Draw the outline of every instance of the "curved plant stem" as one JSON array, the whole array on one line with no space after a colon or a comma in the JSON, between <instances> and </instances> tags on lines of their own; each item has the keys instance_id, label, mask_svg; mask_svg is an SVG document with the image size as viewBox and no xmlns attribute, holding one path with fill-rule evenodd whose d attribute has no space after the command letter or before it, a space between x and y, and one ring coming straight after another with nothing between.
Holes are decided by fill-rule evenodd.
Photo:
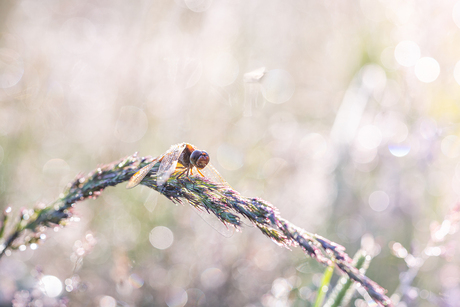
<instances>
[{"instance_id":1,"label":"curved plant stem","mask_svg":"<svg viewBox=\"0 0 460 307\"><path fill-rule=\"evenodd\" d=\"M368 278L352 265L352 261L343 247L331 241L316 234L310 233L294 225L281 217L277 209L271 204L259 198L252 198L244 197L228 186L219 184L198 176L177 176L179 172L174 173L163 186L158 187L156 175L159 167L158 162L140 183L155 190L175 203L187 203L199 209L215 215L223 223L229 227L240 229L243 218L249 219L263 234L282 246L300 246L306 254L325 266L335 266L352 280L362 285L372 298L382 306L393 306L390 300L385 294L386 290ZM153 160L153 157L141 158L135 154L117 162L102 166L85 176L79 175L74 181L69 184L63 194L51 206L29 212L27 220L22 218L15 229L4 241L0 249L0 258L4 255L6 250L17 248L19 244L29 244L39 240L39 234L47 227L65 222L72 214L72 207L78 202L90 198L95 198L107 187L128 181L133 174ZM19 243L20 238L24 238L27 231L27 240Z\"/></svg>"}]
</instances>

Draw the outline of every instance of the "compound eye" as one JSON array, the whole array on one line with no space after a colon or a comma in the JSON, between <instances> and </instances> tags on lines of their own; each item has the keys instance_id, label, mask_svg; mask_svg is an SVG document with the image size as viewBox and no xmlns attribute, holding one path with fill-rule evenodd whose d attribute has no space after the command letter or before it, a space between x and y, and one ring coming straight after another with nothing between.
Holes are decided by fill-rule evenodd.
<instances>
[{"instance_id":1,"label":"compound eye","mask_svg":"<svg viewBox=\"0 0 460 307\"><path fill-rule=\"evenodd\" d=\"M204 151L197 150L193 151L190 157L190 161L192 165L193 165L199 169L203 169L209 163L210 159L209 155Z\"/></svg>"}]
</instances>

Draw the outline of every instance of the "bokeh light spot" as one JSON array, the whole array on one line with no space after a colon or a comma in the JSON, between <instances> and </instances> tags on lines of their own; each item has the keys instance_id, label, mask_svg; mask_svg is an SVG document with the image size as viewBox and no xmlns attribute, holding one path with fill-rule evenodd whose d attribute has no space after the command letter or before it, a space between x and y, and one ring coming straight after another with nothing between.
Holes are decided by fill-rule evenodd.
<instances>
[{"instance_id":1,"label":"bokeh light spot","mask_svg":"<svg viewBox=\"0 0 460 307\"><path fill-rule=\"evenodd\" d=\"M173 287L171 288L170 288L167 296L165 300L166 303L168 307L184 307L188 300L188 296L186 291L184 289L177 287Z\"/></svg>"},{"instance_id":2,"label":"bokeh light spot","mask_svg":"<svg viewBox=\"0 0 460 307\"><path fill-rule=\"evenodd\" d=\"M420 48L415 42L411 41L401 41L395 48L395 52L394 54L397 62L401 65L406 67L410 67L415 65L420 58L421 54Z\"/></svg>"},{"instance_id":3,"label":"bokeh light spot","mask_svg":"<svg viewBox=\"0 0 460 307\"><path fill-rule=\"evenodd\" d=\"M295 83L293 78L287 71L280 69L275 69L267 72L261 80L262 88L262 93L265 99L270 102L277 104L286 102L293 96L295 89Z\"/></svg>"},{"instance_id":4,"label":"bokeh light spot","mask_svg":"<svg viewBox=\"0 0 460 307\"><path fill-rule=\"evenodd\" d=\"M116 307L117 303L115 299L113 297L109 296L103 296L99 301L99 307Z\"/></svg>"},{"instance_id":5,"label":"bokeh light spot","mask_svg":"<svg viewBox=\"0 0 460 307\"><path fill-rule=\"evenodd\" d=\"M135 142L141 139L145 134L147 130L148 126L148 120L146 115L143 110L133 106L125 106L120 109L119 117L116 124L115 131L115 136L120 140L124 142L130 143Z\"/></svg>"},{"instance_id":6,"label":"bokeh light spot","mask_svg":"<svg viewBox=\"0 0 460 307\"><path fill-rule=\"evenodd\" d=\"M314 159L319 159L323 157L327 153L328 149L328 144L325 138L321 134L315 133L309 133L301 139L299 146L299 155L300 153L299 159L304 159L305 156L310 157Z\"/></svg>"},{"instance_id":7,"label":"bokeh light spot","mask_svg":"<svg viewBox=\"0 0 460 307\"><path fill-rule=\"evenodd\" d=\"M139 275L135 274L131 274L129 277L129 281L134 288L138 288L137 289L142 287L144 283L144 281Z\"/></svg>"},{"instance_id":8,"label":"bokeh light spot","mask_svg":"<svg viewBox=\"0 0 460 307\"><path fill-rule=\"evenodd\" d=\"M191 306L206 306L206 295L200 289L194 288L188 288L187 291L188 301L187 301L190 305Z\"/></svg>"},{"instance_id":9,"label":"bokeh light spot","mask_svg":"<svg viewBox=\"0 0 460 307\"><path fill-rule=\"evenodd\" d=\"M441 150L444 155L450 158L456 158L460 156L460 139L458 136L454 135L449 135L444 138L441 142Z\"/></svg>"},{"instance_id":10,"label":"bokeh light spot","mask_svg":"<svg viewBox=\"0 0 460 307\"><path fill-rule=\"evenodd\" d=\"M96 29L92 22L86 18L75 17L68 20L62 25L60 32L60 38L61 42L64 47L68 52L80 54L89 51L92 47L96 39Z\"/></svg>"},{"instance_id":11,"label":"bokeh light spot","mask_svg":"<svg viewBox=\"0 0 460 307\"><path fill-rule=\"evenodd\" d=\"M416 64L414 70L416 77L421 81L425 83L429 83L435 81L438 77L440 73L440 66L438 62L433 58L429 57L424 57L420 59L419 59Z\"/></svg>"},{"instance_id":12,"label":"bokeh light spot","mask_svg":"<svg viewBox=\"0 0 460 307\"><path fill-rule=\"evenodd\" d=\"M276 139L281 140L286 140L291 138L295 136L298 128L298 123L295 117L292 113L288 112L280 112L273 114L270 118L270 125L268 128L271 133Z\"/></svg>"},{"instance_id":13,"label":"bokeh light spot","mask_svg":"<svg viewBox=\"0 0 460 307\"><path fill-rule=\"evenodd\" d=\"M386 74L384 70L381 66L374 64L370 64L365 66L362 68L362 79L363 83L367 88L371 90L375 90L379 91L384 89L386 84L387 79Z\"/></svg>"},{"instance_id":14,"label":"bokeh light spot","mask_svg":"<svg viewBox=\"0 0 460 307\"><path fill-rule=\"evenodd\" d=\"M394 53L395 55L395 47L388 47L384 49L380 55L380 60L384 67L388 69L394 70L397 69L398 65L395 58Z\"/></svg>"},{"instance_id":15,"label":"bokeh light spot","mask_svg":"<svg viewBox=\"0 0 460 307\"><path fill-rule=\"evenodd\" d=\"M0 165L2 163L4 156L4 151L1 145L0 148Z\"/></svg>"},{"instance_id":16,"label":"bokeh light spot","mask_svg":"<svg viewBox=\"0 0 460 307\"><path fill-rule=\"evenodd\" d=\"M358 240L363 234L365 230L365 226L363 221L360 216L355 216L357 217L345 218L337 224L337 233L339 237L343 240L347 242L352 242Z\"/></svg>"},{"instance_id":17,"label":"bokeh light spot","mask_svg":"<svg viewBox=\"0 0 460 307\"><path fill-rule=\"evenodd\" d=\"M385 10L382 6L382 3L377 1L369 0L360 0L360 7L362 12L365 17L375 22L380 22L385 20L386 18L385 14Z\"/></svg>"},{"instance_id":18,"label":"bokeh light spot","mask_svg":"<svg viewBox=\"0 0 460 307\"><path fill-rule=\"evenodd\" d=\"M460 61L458 61L455 66L453 74L454 74L454 78L459 85L460 85Z\"/></svg>"},{"instance_id":19,"label":"bokeh light spot","mask_svg":"<svg viewBox=\"0 0 460 307\"><path fill-rule=\"evenodd\" d=\"M438 130L436 121L433 120L428 118L424 118L426 119L422 119L420 123L420 133L423 138L427 140L429 140L437 135L437 130Z\"/></svg>"},{"instance_id":20,"label":"bokeh light spot","mask_svg":"<svg viewBox=\"0 0 460 307\"><path fill-rule=\"evenodd\" d=\"M377 149L369 149L359 146L357 146L352 148L352 150L350 154L353 160L357 163L365 164L368 163L372 162L376 158L378 153Z\"/></svg>"},{"instance_id":21,"label":"bokeh light spot","mask_svg":"<svg viewBox=\"0 0 460 307\"><path fill-rule=\"evenodd\" d=\"M377 148L380 144L382 140L382 134L379 128L373 125L367 125L362 127L359 131L357 136L357 140L361 146L368 149L372 149Z\"/></svg>"},{"instance_id":22,"label":"bokeh light spot","mask_svg":"<svg viewBox=\"0 0 460 307\"><path fill-rule=\"evenodd\" d=\"M236 79L239 73L239 65L237 61L232 54L228 53L221 53L212 58L206 67L207 76L210 82L218 86L224 87L233 83Z\"/></svg>"},{"instance_id":23,"label":"bokeh light spot","mask_svg":"<svg viewBox=\"0 0 460 307\"><path fill-rule=\"evenodd\" d=\"M196 12L203 12L210 8L210 7L212 4L213 0L184 0L185 4L191 11Z\"/></svg>"},{"instance_id":24,"label":"bokeh light spot","mask_svg":"<svg viewBox=\"0 0 460 307\"><path fill-rule=\"evenodd\" d=\"M43 169L43 173L48 176L51 177L63 176L69 172L70 168L67 162L62 159L50 159L44 164Z\"/></svg>"},{"instance_id":25,"label":"bokeh light spot","mask_svg":"<svg viewBox=\"0 0 460 307\"><path fill-rule=\"evenodd\" d=\"M392 155L398 157L403 157L410 153L411 148L410 145L404 144L391 144L389 145L388 146L389 150Z\"/></svg>"},{"instance_id":26,"label":"bokeh light spot","mask_svg":"<svg viewBox=\"0 0 460 307\"><path fill-rule=\"evenodd\" d=\"M168 248L173 244L174 238L173 232L168 228L163 226L158 226L153 229L152 230L149 235L149 240L153 247L157 248L158 249L163 250Z\"/></svg>"},{"instance_id":27,"label":"bokeh light spot","mask_svg":"<svg viewBox=\"0 0 460 307\"><path fill-rule=\"evenodd\" d=\"M284 278L278 278L273 281L272 285L271 292L275 298L280 298L289 294L292 289L292 285Z\"/></svg>"},{"instance_id":28,"label":"bokeh light spot","mask_svg":"<svg viewBox=\"0 0 460 307\"><path fill-rule=\"evenodd\" d=\"M264 178L269 178L275 176L277 173L279 171L284 167L287 165L287 161L281 158L270 158L263 166L261 172L261 176ZM302 156L298 158L302 159L304 157Z\"/></svg>"},{"instance_id":29,"label":"bokeh light spot","mask_svg":"<svg viewBox=\"0 0 460 307\"><path fill-rule=\"evenodd\" d=\"M217 159L220 165L224 168L228 170L236 170L242 167L243 165L243 156L240 151L239 151L235 148L234 147L227 144L224 144L220 145L217 151Z\"/></svg>"},{"instance_id":30,"label":"bokeh light spot","mask_svg":"<svg viewBox=\"0 0 460 307\"><path fill-rule=\"evenodd\" d=\"M200 79L202 75L203 70L203 66L200 60L194 58L190 58L182 59L183 58L176 59L172 58L168 58L164 60L167 61L169 65L169 72L168 76L170 80L176 84L179 88L184 89L190 88L194 86Z\"/></svg>"},{"instance_id":31,"label":"bokeh light spot","mask_svg":"<svg viewBox=\"0 0 460 307\"><path fill-rule=\"evenodd\" d=\"M17 52L11 49L4 48L0 48L0 88L8 88L13 86L17 84L21 79L24 73L24 63L21 55Z\"/></svg>"},{"instance_id":32,"label":"bokeh light spot","mask_svg":"<svg viewBox=\"0 0 460 307\"><path fill-rule=\"evenodd\" d=\"M452 15L453 20L456 26L460 28L460 1L456 3L453 8Z\"/></svg>"},{"instance_id":33,"label":"bokeh light spot","mask_svg":"<svg viewBox=\"0 0 460 307\"><path fill-rule=\"evenodd\" d=\"M62 283L59 278L56 277L51 275L45 275L40 279L39 284L40 289L46 296L51 297L56 297L60 295L63 289L63 287Z\"/></svg>"},{"instance_id":34,"label":"bokeh light spot","mask_svg":"<svg viewBox=\"0 0 460 307\"><path fill-rule=\"evenodd\" d=\"M377 212L381 212L385 210L389 206L389 202L390 200L388 194L383 191L375 191L370 194L369 199L368 201L370 206L373 210Z\"/></svg>"},{"instance_id":35,"label":"bokeh light spot","mask_svg":"<svg viewBox=\"0 0 460 307\"><path fill-rule=\"evenodd\" d=\"M204 287L207 288L212 289L217 288L224 284L226 279L225 275L220 269L216 268L210 268L206 270L201 274L201 281Z\"/></svg>"}]
</instances>

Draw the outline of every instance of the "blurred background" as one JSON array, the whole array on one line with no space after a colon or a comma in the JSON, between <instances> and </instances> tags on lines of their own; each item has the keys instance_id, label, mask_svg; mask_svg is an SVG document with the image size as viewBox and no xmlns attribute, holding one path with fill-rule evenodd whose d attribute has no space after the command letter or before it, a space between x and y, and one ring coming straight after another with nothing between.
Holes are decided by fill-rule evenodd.
<instances>
[{"instance_id":1,"label":"blurred background","mask_svg":"<svg viewBox=\"0 0 460 307\"><path fill-rule=\"evenodd\" d=\"M460 299L460 268L457 200L460 193L460 84L460 4L452 0L432 1L228 1L194 0L157 1L6 0L0 1L0 208L11 206L16 217L20 209L51 203L75 176L139 151L141 155L160 155L175 143L188 142L210 153L211 161L231 186L244 195L263 198L278 207L283 217L310 232L317 233L346 247L351 257L361 246L374 256L367 275L387 289L396 306L454 306ZM100 198L79 203L75 208L76 218L65 227L47 230L43 243L14 252L0 261L0 306L34 306L247 306L312 306L324 269L299 251L280 248L251 226L228 237L217 231L186 206L176 206L157 193L141 186L129 191L122 185L105 190ZM364 300L357 296L351 306L368 306Z\"/></svg>"}]
</instances>

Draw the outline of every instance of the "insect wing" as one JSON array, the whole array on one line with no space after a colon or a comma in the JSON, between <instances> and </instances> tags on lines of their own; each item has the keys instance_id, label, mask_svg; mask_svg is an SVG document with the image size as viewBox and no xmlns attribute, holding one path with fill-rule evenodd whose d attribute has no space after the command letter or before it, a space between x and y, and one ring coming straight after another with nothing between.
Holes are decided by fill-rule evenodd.
<instances>
[{"instance_id":1,"label":"insect wing","mask_svg":"<svg viewBox=\"0 0 460 307\"><path fill-rule=\"evenodd\" d=\"M215 216L211 213L208 213L205 209L201 210L196 207L192 205L190 205L190 206L195 213L207 224L223 236L228 238L232 237L235 231L235 228L231 225L227 225L223 223Z\"/></svg>"},{"instance_id":2,"label":"insect wing","mask_svg":"<svg viewBox=\"0 0 460 307\"><path fill-rule=\"evenodd\" d=\"M143 180L148 173L153 167L158 159L154 159L151 163L147 165L142 168L137 172L130 178L128 183L126 187L128 189L134 188L136 186Z\"/></svg>"},{"instance_id":3,"label":"insect wing","mask_svg":"<svg viewBox=\"0 0 460 307\"><path fill-rule=\"evenodd\" d=\"M200 171L206 178L215 183L223 186L229 188L231 188L227 181L223 178L215 168L209 163L204 169L200 170Z\"/></svg>"},{"instance_id":4,"label":"insect wing","mask_svg":"<svg viewBox=\"0 0 460 307\"><path fill-rule=\"evenodd\" d=\"M206 177L206 178L215 183L222 186L222 187L232 189L230 185L211 164L209 164L203 169L199 171ZM250 220L244 217L239 218L243 224L248 227L253 227L254 225ZM207 214L207 212L199 212L199 210L196 210L201 217L208 223L207 219L211 219L210 214ZM219 221L217 219L217 218L215 220Z\"/></svg>"},{"instance_id":5,"label":"insect wing","mask_svg":"<svg viewBox=\"0 0 460 307\"><path fill-rule=\"evenodd\" d=\"M178 160L186 145L185 143L181 143L183 144L174 145L164 154L157 174L157 185L162 186L169 178L175 171Z\"/></svg>"}]
</instances>

